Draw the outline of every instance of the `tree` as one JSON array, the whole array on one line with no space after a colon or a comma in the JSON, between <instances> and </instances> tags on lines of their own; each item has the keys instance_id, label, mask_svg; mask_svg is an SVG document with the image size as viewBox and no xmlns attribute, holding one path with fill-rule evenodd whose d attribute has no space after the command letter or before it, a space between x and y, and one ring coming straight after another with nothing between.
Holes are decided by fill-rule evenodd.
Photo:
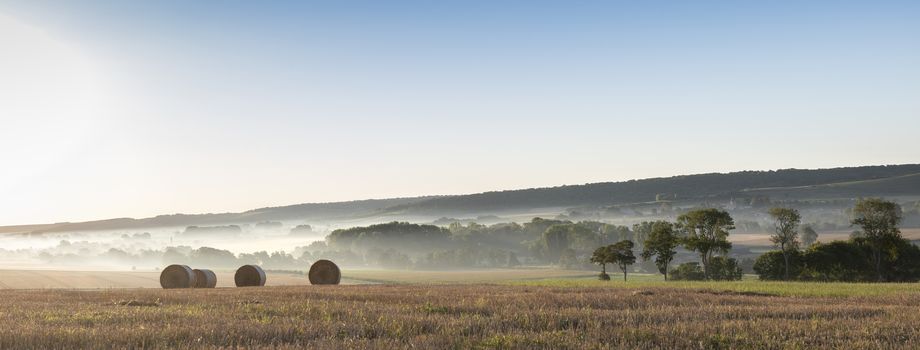
<instances>
[{"instance_id":1,"label":"tree","mask_svg":"<svg viewBox=\"0 0 920 350\"><path fill-rule=\"evenodd\" d=\"M769 210L769 214L774 220L774 232L770 240L779 247L783 256L784 266L784 279L789 281L790 273L790 257L792 251L797 251L799 243L798 236L798 227L801 221L801 216L797 210L792 208L774 207Z\"/></svg>"},{"instance_id":2,"label":"tree","mask_svg":"<svg viewBox=\"0 0 920 350\"><path fill-rule=\"evenodd\" d=\"M732 245L727 239L730 230L734 229L734 221L727 211L711 208L694 210L679 216L676 223L684 235L683 244L689 250L698 252L702 262L705 278L710 279L710 263L715 253L725 254L730 250Z\"/></svg>"},{"instance_id":3,"label":"tree","mask_svg":"<svg viewBox=\"0 0 920 350\"><path fill-rule=\"evenodd\" d=\"M650 227L649 232L643 244L643 250L641 254L642 259L647 261L654 256L656 266L661 274L663 274L666 281L668 280L668 268L676 253L675 248L680 244L680 239L675 233L673 224L666 221L656 221L649 224Z\"/></svg>"},{"instance_id":4,"label":"tree","mask_svg":"<svg viewBox=\"0 0 920 350\"><path fill-rule=\"evenodd\" d=\"M565 268L577 268L583 265L583 261L579 261L575 250L570 248L564 248L560 254L559 261L559 266Z\"/></svg>"},{"instance_id":5,"label":"tree","mask_svg":"<svg viewBox=\"0 0 920 350\"><path fill-rule=\"evenodd\" d=\"M816 242L818 236L816 231L809 225L802 226L801 239L803 246L807 248Z\"/></svg>"},{"instance_id":6,"label":"tree","mask_svg":"<svg viewBox=\"0 0 920 350\"><path fill-rule=\"evenodd\" d=\"M626 281L627 275L627 267L635 263L636 258L632 250L634 246L633 242L628 240L624 240L609 246L609 253L611 256L611 260L619 266L623 273L624 281Z\"/></svg>"},{"instance_id":7,"label":"tree","mask_svg":"<svg viewBox=\"0 0 920 350\"><path fill-rule=\"evenodd\" d=\"M506 263L506 267L515 267L521 265L520 261L518 260L517 255L513 252L508 252L507 257Z\"/></svg>"},{"instance_id":8,"label":"tree","mask_svg":"<svg viewBox=\"0 0 920 350\"><path fill-rule=\"evenodd\" d=\"M865 240L871 251L871 264L875 269L877 280L884 281L883 266L884 255L894 242L901 239L899 226L901 219L901 207L895 203L878 198L859 199L853 210L853 218L850 224L857 225L861 228L860 234Z\"/></svg>"},{"instance_id":9,"label":"tree","mask_svg":"<svg viewBox=\"0 0 920 350\"><path fill-rule=\"evenodd\" d=\"M760 280L788 280L786 269L786 258L789 258L789 271L788 275L795 277L801 275L802 265L802 253L797 250L790 251L787 257L783 252L774 250L760 255L756 260L753 266L753 270L758 275Z\"/></svg>"},{"instance_id":10,"label":"tree","mask_svg":"<svg viewBox=\"0 0 920 350\"><path fill-rule=\"evenodd\" d=\"M564 224L557 224L549 227L545 230L542 236L542 242L545 255L549 260L558 262L562 255L563 251L569 247L569 226Z\"/></svg>"},{"instance_id":11,"label":"tree","mask_svg":"<svg viewBox=\"0 0 920 350\"><path fill-rule=\"evenodd\" d=\"M603 246L596 249L593 253L590 259L590 262L602 266L602 271L600 275L599 274L599 279L604 280L610 280L609 276L606 272L606 264L615 263L612 255L610 250L610 246Z\"/></svg>"}]
</instances>

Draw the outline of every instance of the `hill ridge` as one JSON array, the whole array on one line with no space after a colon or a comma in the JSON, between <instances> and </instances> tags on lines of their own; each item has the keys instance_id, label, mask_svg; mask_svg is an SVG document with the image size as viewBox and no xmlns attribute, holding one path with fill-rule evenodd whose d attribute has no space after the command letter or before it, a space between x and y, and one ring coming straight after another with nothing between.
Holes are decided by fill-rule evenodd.
<instances>
[{"instance_id":1,"label":"hill ridge","mask_svg":"<svg viewBox=\"0 0 920 350\"><path fill-rule=\"evenodd\" d=\"M660 194L680 199L713 198L750 195L754 188L761 192L807 190L816 186L852 182L853 195L868 196L875 194L862 192L920 194L920 175L920 164L902 164L816 169L783 169L760 171L751 170L723 173L717 172L630 180L615 182L604 182L465 194L356 200L343 202L307 203L253 209L237 213L171 214L138 219L130 218L118 218L72 223L0 226L0 233L48 232L125 229L153 227L179 227L183 226L299 219L305 220L365 218L378 216L476 214L543 208L609 205L652 201ZM892 183L894 188L875 188L865 181L881 180L882 185Z\"/></svg>"}]
</instances>

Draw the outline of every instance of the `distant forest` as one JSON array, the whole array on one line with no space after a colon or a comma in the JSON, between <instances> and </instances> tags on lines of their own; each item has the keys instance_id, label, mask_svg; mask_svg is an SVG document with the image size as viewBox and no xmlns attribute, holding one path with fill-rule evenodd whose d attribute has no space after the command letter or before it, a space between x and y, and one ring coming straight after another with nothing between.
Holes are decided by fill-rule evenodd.
<instances>
[{"instance_id":1,"label":"distant forest","mask_svg":"<svg viewBox=\"0 0 920 350\"><path fill-rule=\"evenodd\" d=\"M500 211L512 209L550 207L563 207L587 205L607 205L654 201L663 197L669 199L697 199L720 198L742 195L752 190L776 190L783 188L824 185L884 179L920 174L920 164L908 165L874 166L811 170L790 169L771 171L746 171L723 174L717 173L580 185L493 192L469 195L434 198L420 202L406 204L398 207L410 211L467 211L471 212ZM907 183L895 180L892 187L882 183L872 187L873 193L847 193L847 186L837 186L841 195L863 196L920 194L920 176L912 176Z\"/></svg>"}]
</instances>

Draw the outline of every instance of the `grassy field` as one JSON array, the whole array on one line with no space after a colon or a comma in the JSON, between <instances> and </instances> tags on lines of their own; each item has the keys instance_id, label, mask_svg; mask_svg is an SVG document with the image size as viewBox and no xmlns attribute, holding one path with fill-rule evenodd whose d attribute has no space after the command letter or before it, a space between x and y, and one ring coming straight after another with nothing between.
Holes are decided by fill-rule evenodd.
<instances>
[{"instance_id":1,"label":"grassy field","mask_svg":"<svg viewBox=\"0 0 920 350\"><path fill-rule=\"evenodd\" d=\"M343 276L351 280L367 282L393 284L413 284L417 283L428 284L486 283L497 283L513 281L522 281L548 279L590 278L596 276L595 272L580 270L568 270L532 268L514 269L463 270L453 271L379 270L343 270Z\"/></svg>"},{"instance_id":2,"label":"grassy field","mask_svg":"<svg viewBox=\"0 0 920 350\"><path fill-rule=\"evenodd\" d=\"M456 285L395 285L287 286L256 288L221 288L209 290L114 289L97 291L45 290L8 290L0 292L0 348L178 348L260 347L338 349L343 348L471 348L490 349L513 348L593 349L608 348L844 348L877 349L920 348L920 292L898 290L885 295L849 297L793 297L703 289L655 287L617 288L615 283L601 287L558 287L539 285L460 284Z\"/></svg>"},{"instance_id":3,"label":"grassy field","mask_svg":"<svg viewBox=\"0 0 920 350\"><path fill-rule=\"evenodd\" d=\"M507 285L528 286L537 286L571 288L594 287L605 287L634 289L653 288L698 289L739 293L758 294L793 297L861 297L884 296L902 294L920 294L920 284L914 283L889 283L881 284L859 283L824 283L759 281L753 278L747 278L741 281L675 281L645 280L639 279L627 282L617 281L606 282L593 279L547 279L528 281L508 281Z\"/></svg>"},{"instance_id":4,"label":"grassy field","mask_svg":"<svg viewBox=\"0 0 920 350\"><path fill-rule=\"evenodd\" d=\"M501 270L467 271L398 271L376 270L345 271L344 275L353 281L386 284L467 284L471 283L519 286L572 288L596 287L636 289L648 288L708 289L718 291L785 296L814 297L840 297L879 296L903 293L920 293L920 284L914 283L824 283L759 281L754 275L745 275L743 281L665 281L660 274L629 274L627 283L622 281L622 274L611 273L612 281L601 281L596 278L597 273L577 270L507 269Z\"/></svg>"}]
</instances>

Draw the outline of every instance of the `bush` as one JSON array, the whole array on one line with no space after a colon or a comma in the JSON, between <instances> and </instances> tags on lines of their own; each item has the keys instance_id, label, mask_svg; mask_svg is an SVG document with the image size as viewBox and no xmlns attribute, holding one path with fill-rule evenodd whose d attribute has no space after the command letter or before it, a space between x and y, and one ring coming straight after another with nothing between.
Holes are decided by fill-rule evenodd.
<instances>
[{"instance_id":1,"label":"bush","mask_svg":"<svg viewBox=\"0 0 920 350\"><path fill-rule=\"evenodd\" d=\"M866 281L873 280L873 269L868 263L869 259L867 249L853 241L835 241L828 243L816 243L809 247L804 253L802 257L805 267L802 273L802 279L811 280L836 281Z\"/></svg>"},{"instance_id":2,"label":"bush","mask_svg":"<svg viewBox=\"0 0 920 350\"><path fill-rule=\"evenodd\" d=\"M604 281L608 281L611 279L609 275L610 274L604 273L600 273L598 277L600 281L601 280Z\"/></svg>"},{"instance_id":3,"label":"bush","mask_svg":"<svg viewBox=\"0 0 920 350\"><path fill-rule=\"evenodd\" d=\"M721 257L713 257L710 261L710 280L724 280L728 281L735 280L741 280L743 275L743 270L739 265L737 260L733 258Z\"/></svg>"},{"instance_id":4,"label":"bush","mask_svg":"<svg viewBox=\"0 0 920 350\"><path fill-rule=\"evenodd\" d=\"M705 280L705 275L702 268L700 264L696 262L689 262L678 265L675 269L671 270L670 274L672 280Z\"/></svg>"},{"instance_id":5,"label":"bush","mask_svg":"<svg viewBox=\"0 0 920 350\"><path fill-rule=\"evenodd\" d=\"M917 282L920 278L920 248L909 241L905 239L899 239L893 243L893 256L889 256L887 260L887 267L884 271L887 281L892 282Z\"/></svg>"},{"instance_id":6,"label":"bush","mask_svg":"<svg viewBox=\"0 0 920 350\"><path fill-rule=\"evenodd\" d=\"M877 282L877 275L871 263L871 249L863 238L855 238L848 241L836 241L828 243L815 243L803 252L794 251L790 258L790 277L803 280L858 282ZM895 282L913 282L920 281L920 248L904 239L894 237L889 241L884 243L887 247L883 262L883 275L886 281ZM761 280L781 280L783 276L783 257L781 251L772 251L759 256L754 267Z\"/></svg>"},{"instance_id":7,"label":"bush","mask_svg":"<svg viewBox=\"0 0 920 350\"><path fill-rule=\"evenodd\" d=\"M753 267L754 272L758 275L760 280L783 280L785 276L785 270L784 257L782 251L777 250L768 252L759 256L756 260ZM802 254L796 250L790 251L789 264L789 275L790 279L797 279L802 270Z\"/></svg>"}]
</instances>

